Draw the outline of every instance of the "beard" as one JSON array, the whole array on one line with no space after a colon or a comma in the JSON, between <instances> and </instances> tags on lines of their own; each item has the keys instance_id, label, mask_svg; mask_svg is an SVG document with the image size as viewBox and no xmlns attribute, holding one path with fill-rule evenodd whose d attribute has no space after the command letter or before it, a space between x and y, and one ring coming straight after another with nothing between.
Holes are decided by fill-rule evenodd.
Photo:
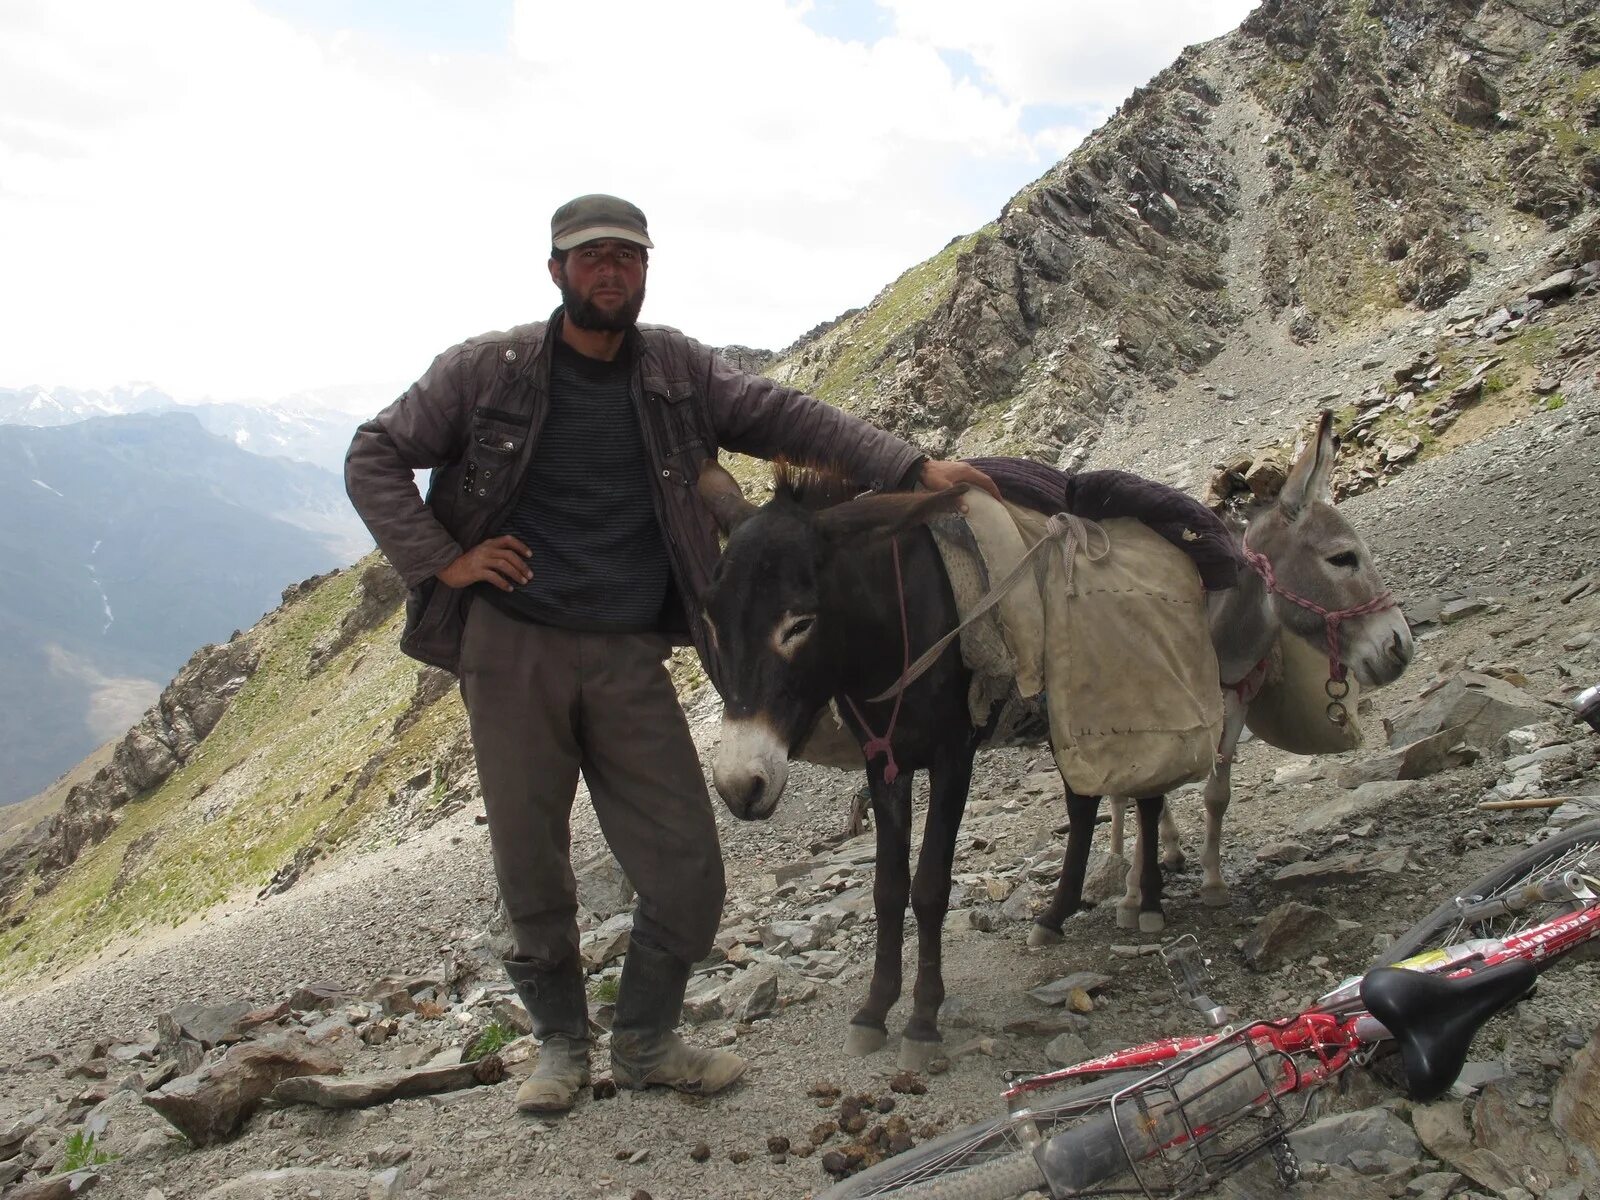
<instances>
[{"instance_id":1,"label":"beard","mask_svg":"<svg viewBox=\"0 0 1600 1200\"><path fill-rule=\"evenodd\" d=\"M578 327L593 332L625 332L634 326L641 311L646 289L642 283L638 292L620 308L608 311L578 296L567 283L564 272L560 287L565 317Z\"/></svg>"}]
</instances>

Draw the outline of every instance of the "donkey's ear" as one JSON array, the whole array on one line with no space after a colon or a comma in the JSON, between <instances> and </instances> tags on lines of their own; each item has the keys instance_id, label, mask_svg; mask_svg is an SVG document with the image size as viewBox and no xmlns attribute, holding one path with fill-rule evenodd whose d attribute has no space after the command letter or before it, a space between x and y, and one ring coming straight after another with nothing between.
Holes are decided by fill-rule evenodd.
<instances>
[{"instance_id":1,"label":"donkey's ear","mask_svg":"<svg viewBox=\"0 0 1600 1200\"><path fill-rule=\"evenodd\" d=\"M697 491L725 534L730 533L757 511L757 507L746 499L736 479L713 459L708 459L701 468L697 483Z\"/></svg>"},{"instance_id":2,"label":"donkey's ear","mask_svg":"<svg viewBox=\"0 0 1600 1200\"><path fill-rule=\"evenodd\" d=\"M1332 475L1338 452L1338 443L1333 431L1333 412L1325 409L1321 412L1315 436L1292 468L1279 496L1279 505L1289 519L1297 519L1309 504L1316 502L1333 503Z\"/></svg>"},{"instance_id":3,"label":"donkey's ear","mask_svg":"<svg viewBox=\"0 0 1600 1200\"><path fill-rule=\"evenodd\" d=\"M929 493L889 493L864 496L821 511L816 516L816 530L830 546L891 537L907 529L963 507L968 485L962 484L941 491Z\"/></svg>"}]
</instances>

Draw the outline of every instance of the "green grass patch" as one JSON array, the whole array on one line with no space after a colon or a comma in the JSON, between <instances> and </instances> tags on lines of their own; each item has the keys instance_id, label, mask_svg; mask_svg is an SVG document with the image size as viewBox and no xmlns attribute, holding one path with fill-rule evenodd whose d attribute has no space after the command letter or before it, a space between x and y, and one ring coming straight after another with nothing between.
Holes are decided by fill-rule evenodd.
<instances>
[{"instance_id":1,"label":"green grass patch","mask_svg":"<svg viewBox=\"0 0 1600 1200\"><path fill-rule=\"evenodd\" d=\"M68 1174L88 1167L104 1165L112 1161L114 1156L96 1147L96 1135L79 1129L68 1136L64 1144L62 1159L54 1174Z\"/></svg>"},{"instance_id":2,"label":"green grass patch","mask_svg":"<svg viewBox=\"0 0 1600 1200\"><path fill-rule=\"evenodd\" d=\"M590 988L590 996L597 1004L614 1004L618 997L620 982L620 977L613 976L600 980Z\"/></svg>"},{"instance_id":3,"label":"green grass patch","mask_svg":"<svg viewBox=\"0 0 1600 1200\"><path fill-rule=\"evenodd\" d=\"M119 824L104 841L86 851L53 891L35 897L23 924L0 933L0 981L46 968L56 971L107 948L113 940L179 924L241 890L258 888L306 845L338 846L405 781L425 769L465 726L461 705L452 695L436 703L398 739L392 734L395 719L408 707L417 666L398 652L398 614L385 626L369 631L313 675L307 668L312 649L330 637L351 607L362 565L358 564L260 623L249 635L261 649L258 668L191 759L157 789L118 810ZM154 833L144 854L124 868L124 857L135 838Z\"/></svg>"},{"instance_id":4,"label":"green grass patch","mask_svg":"<svg viewBox=\"0 0 1600 1200\"><path fill-rule=\"evenodd\" d=\"M469 1042L463 1054L463 1061L474 1062L498 1052L519 1038L519 1033L513 1028L497 1019L487 1026Z\"/></svg>"},{"instance_id":5,"label":"green grass patch","mask_svg":"<svg viewBox=\"0 0 1600 1200\"><path fill-rule=\"evenodd\" d=\"M1308 309L1338 325L1367 310L1385 311L1401 305L1393 272L1374 249L1373 236L1364 228L1363 210L1348 179L1331 170L1300 171L1290 189L1290 203L1301 202L1307 219L1297 231L1296 288Z\"/></svg>"},{"instance_id":6,"label":"green grass patch","mask_svg":"<svg viewBox=\"0 0 1600 1200\"><path fill-rule=\"evenodd\" d=\"M828 332L807 348L810 361L788 367L786 381L838 406L855 410L872 397L879 382L875 374L884 364L892 346L920 323L928 319L951 294L956 280L958 260L994 230L991 225L954 241L933 257L904 273L859 313Z\"/></svg>"}]
</instances>

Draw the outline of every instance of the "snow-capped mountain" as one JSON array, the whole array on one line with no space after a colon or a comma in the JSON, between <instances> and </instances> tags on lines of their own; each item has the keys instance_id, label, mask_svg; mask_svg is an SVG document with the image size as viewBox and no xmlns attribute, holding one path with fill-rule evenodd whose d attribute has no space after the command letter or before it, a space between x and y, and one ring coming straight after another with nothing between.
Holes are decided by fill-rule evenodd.
<instances>
[{"instance_id":1,"label":"snow-capped mountain","mask_svg":"<svg viewBox=\"0 0 1600 1200\"><path fill-rule=\"evenodd\" d=\"M44 427L63 425L91 418L168 410L177 404L173 398L145 382L117 386L107 391L79 391L63 388L47 388L35 386L19 389L0 388L0 423Z\"/></svg>"},{"instance_id":2,"label":"snow-capped mountain","mask_svg":"<svg viewBox=\"0 0 1600 1200\"><path fill-rule=\"evenodd\" d=\"M232 402L181 402L149 384L133 383L103 391L31 386L19 389L0 388L0 425L52 427L100 417L181 410L192 413L206 430L252 453L309 462L342 475L343 459L357 423L387 403L386 399L363 399L368 389L341 389L336 397L309 392L261 406Z\"/></svg>"}]
</instances>

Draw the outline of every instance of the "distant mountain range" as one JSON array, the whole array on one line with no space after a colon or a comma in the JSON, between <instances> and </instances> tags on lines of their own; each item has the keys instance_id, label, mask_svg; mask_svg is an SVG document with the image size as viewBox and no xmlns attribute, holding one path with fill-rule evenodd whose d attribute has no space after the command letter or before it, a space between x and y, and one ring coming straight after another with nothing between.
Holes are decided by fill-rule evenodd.
<instances>
[{"instance_id":1,"label":"distant mountain range","mask_svg":"<svg viewBox=\"0 0 1600 1200\"><path fill-rule=\"evenodd\" d=\"M0 441L0 668L0 804L27 797L133 721L198 645L224 640L274 607L287 584L353 561L371 545L336 475L319 465L249 452L243 424L221 436L206 427L226 405L207 412L152 403L160 394L72 396L37 391L1 393ZM122 403L148 403L156 410L113 416L84 414ZM295 426L264 421L257 443Z\"/></svg>"},{"instance_id":2,"label":"distant mountain range","mask_svg":"<svg viewBox=\"0 0 1600 1200\"><path fill-rule=\"evenodd\" d=\"M184 404L149 384L134 383L102 391L36 387L17 389L0 388L0 425L53 427L99 417L176 411L192 414L204 429L254 454L283 457L313 463L338 475L355 426L361 418L303 398L291 398L266 406L216 402ZM373 402L370 411L375 413L383 402Z\"/></svg>"}]
</instances>

